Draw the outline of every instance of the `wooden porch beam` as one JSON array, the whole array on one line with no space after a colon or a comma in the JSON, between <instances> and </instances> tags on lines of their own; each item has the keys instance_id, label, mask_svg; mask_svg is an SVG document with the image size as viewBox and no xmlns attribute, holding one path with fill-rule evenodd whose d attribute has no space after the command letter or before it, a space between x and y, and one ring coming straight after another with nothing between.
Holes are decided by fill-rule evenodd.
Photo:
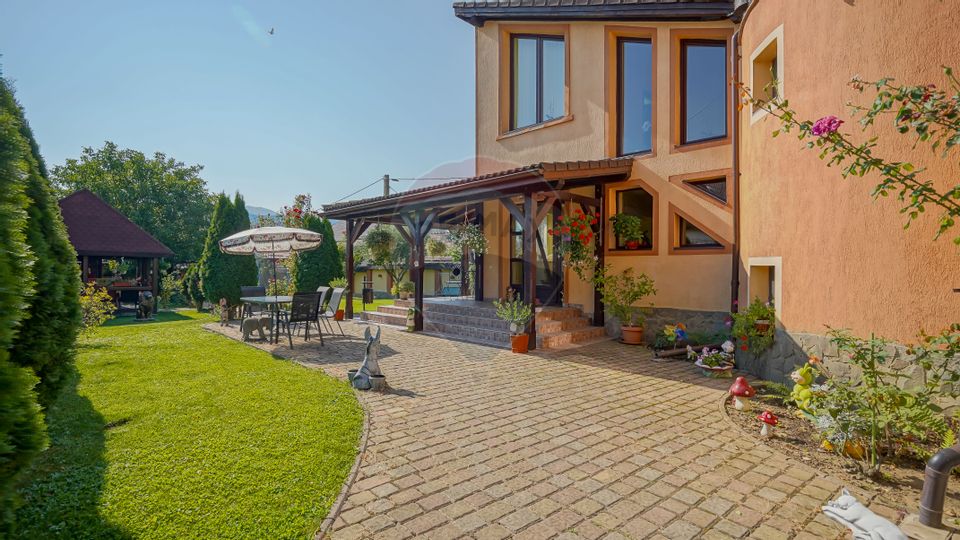
<instances>
[{"instance_id":1,"label":"wooden porch beam","mask_svg":"<svg viewBox=\"0 0 960 540\"><path fill-rule=\"evenodd\" d=\"M534 222L535 218L538 213L537 202L532 194L528 193L523 196L523 211L519 222L523 230L522 241L523 275L523 283L524 301L528 303L534 312L534 316L528 325L529 343L528 347L532 350L536 348L536 319L535 315L536 303L536 274L537 268L536 257L536 244L537 228Z\"/></svg>"},{"instance_id":2,"label":"wooden porch beam","mask_svg":"<svg viewBox=\"0 0 960 540\"><path fill-rule=\"evenodd\" d=\"M524 212L509 198L500 198L500 203L504 206L515 220L520 223L523 223L524 219ZM525 200L531 196L527 195L524 199Z\"/></svg>"},{"instance_id":3,"label":"wooden porch beam","mask_svg":"<svg viewBox=\"0 0 960 540\"><path fill-rule=\"evenodd\" d=\"M359 235L356 234L354 220L346 219L345 250L345 270L347 282L345 313L345 319L353 319L353 303L355 274L354 269L354 243Z\"/></svg>"},{"instance_id":4,"label":"wooden porch beam","mask_svg":"<svg viewBox=\"0 0 960 540\"><path fill-rule=\"evenodd\" d=\"M559 198L554 194L547 196L544 200L538 203L539 207L534 224L536 228L542 223L548 213L553 207L554 202Z\"/></svg>"}]
</instances>

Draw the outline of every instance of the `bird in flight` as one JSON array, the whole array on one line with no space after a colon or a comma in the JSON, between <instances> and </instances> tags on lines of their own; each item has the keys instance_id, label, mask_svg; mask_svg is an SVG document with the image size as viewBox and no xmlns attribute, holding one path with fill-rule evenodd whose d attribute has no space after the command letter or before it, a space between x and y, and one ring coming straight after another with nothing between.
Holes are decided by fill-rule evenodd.
<instances>
[{"instance_id":1,"label":"bird in flight","mask_svg":"<svg viewBox=\"0 0 960 540\"><path fill-rule=\"evenodd\" d=\"M274 29L272 26L271 28L268 32L268 34L272 36L273 34L274 36Z\"/></svg>"}]
</instances>

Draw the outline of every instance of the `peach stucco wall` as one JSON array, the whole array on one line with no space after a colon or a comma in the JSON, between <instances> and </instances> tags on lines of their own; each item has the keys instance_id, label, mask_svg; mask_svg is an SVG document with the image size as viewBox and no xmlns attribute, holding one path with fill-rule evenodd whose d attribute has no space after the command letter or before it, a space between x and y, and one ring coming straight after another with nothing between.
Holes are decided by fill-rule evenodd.
<instances>
[{"instance_id":1,"label":"peach stucco wall","mask_svg":"<svg viewBox=\"0 0 960 540\"><path fill-rule=\"evenodd\" d=\"M659 292L653 300L657 306L714 311L727 311L730 297L731 254L690 255L668 255L669 209L671 204L693 217L729 243L733 240L731 212L691 194L674 182L668 181L670 176L725 169L731 166L731 145L724 144L683 152L675 151L671 136L671 79L675 74L671 67L671 28L717 28L732 31L731 23L621 23L569 22L569 110L572 120L518 135L500 137L500 24L488 22L476 33L477 89L477 136L478 174L544 161L590 160L612 156L613 149L608 148L608 135L615 119L608 115L608 84L613 84L613 78L608 76L608 28L653 28L656 63L656 86L654 90L654 154L636 159L631 181L620 186L627 187L643 182L658 195L657 255L608 255L606 260L618 270L631 267L649 274L656 282ZM491 246L485 257L484 290L486 298L496 298L507 286L507 212L495 201L484 205L485 224ZM593 311L593 288L567 271L565 301ZM608 197L608 216L614 211L612 197ZM589 188L584 194L594 195Z\"/></svg>"},{"instance_id":2,"label":"peach stucco wall","mask_svg":"<svg viewBox=\"0 0 960 540\"><path fill-rule=\"evenodd\" d=\"M742 259L745 264L752 257L780 257L782 261L782 295L778 318L788 331L824 333L824 325L849 328L862 335L873 333L908 342L921 327L932 331L960 319L960 273L960 251L947 237L933 242L936 223L933 207L906 231L896 198L873 201L869 193L879 177L843 179L836 167L828 169L813 150L802 150L799 142L791 136L770 137L775 124L769 117L751 125L748 110L740 113L743 128L741 153ZM783 24L783 93L802 118L814 119L834 113L847 121L843 129L865 139L845 105L850 101L865 103L867 99L845 84L856 73L869 80L889 75L909 84L944 83L939 66L944 62L960 68L960 13L956 3L939 0L894 0L798 2L794 0L758 0L743 26L742 51L745 65L755 47L779 26ZM884 137L875 153L895 160L907 160L929 168L928 177L945 179L940 186L955 185L960 175L960 160L956 151L945 161L922 146L912 151L912 139L894 134L889 121L877 130ZM740 299L746 299L746 277L744 272Z\"/></svg>"}]
</instances>

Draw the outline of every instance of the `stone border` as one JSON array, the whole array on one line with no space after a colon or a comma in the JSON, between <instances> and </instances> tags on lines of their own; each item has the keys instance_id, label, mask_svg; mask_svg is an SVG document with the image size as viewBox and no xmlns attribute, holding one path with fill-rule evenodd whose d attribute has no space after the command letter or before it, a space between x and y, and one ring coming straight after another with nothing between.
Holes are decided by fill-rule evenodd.
<instances>
[{"instance_id":1,"label":"stone border","mask_svg":"<svg viewBox=\"0 0 960 540\"><path fill-rule=\"evenodd\" d=\"M358 452L353 465L344 482L340 492L323 521L320 527L314 535L314 540L322 540L326 537L339 514L348 495L350 490L358 475L362 460L365 455L368 442L370 421L370 412L367 406L354 389L354 393L363 411L364 420L363 424Z\"/></svg>"}]
</instances>

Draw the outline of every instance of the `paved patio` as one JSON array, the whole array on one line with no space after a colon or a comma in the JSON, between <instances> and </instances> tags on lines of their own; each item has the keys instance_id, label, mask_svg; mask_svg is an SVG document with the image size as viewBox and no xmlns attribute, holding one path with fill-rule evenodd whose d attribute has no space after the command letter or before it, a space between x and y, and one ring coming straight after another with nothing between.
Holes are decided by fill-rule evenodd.
<instances>
[{"instance_id":1,"label":"paved patio","mask_svg":"<svg viewBox=\"0 0 960 540\"><path fill-rule=\"evenodd\" d=\"M381 366L392 389L387 393L359 393L369 415L369 439L358 474L329 533L332 538L403 538L420 535L433 538L737 538L838 538L848 533L819 513L819 507L840 490L838 482L786 457L740 432L722 413L719 405L729 383L705 379L684 361L653 362L645 349L628 347L611 341L572 350L527 355L384 328ZM362 324L344 323L347 337L329 337L325 347L296 341L293 351L285 346L256 345L339 377L359 365L362 355ZM236 328L209 327L237 338Z\"/></svg>"}]
</instances>

